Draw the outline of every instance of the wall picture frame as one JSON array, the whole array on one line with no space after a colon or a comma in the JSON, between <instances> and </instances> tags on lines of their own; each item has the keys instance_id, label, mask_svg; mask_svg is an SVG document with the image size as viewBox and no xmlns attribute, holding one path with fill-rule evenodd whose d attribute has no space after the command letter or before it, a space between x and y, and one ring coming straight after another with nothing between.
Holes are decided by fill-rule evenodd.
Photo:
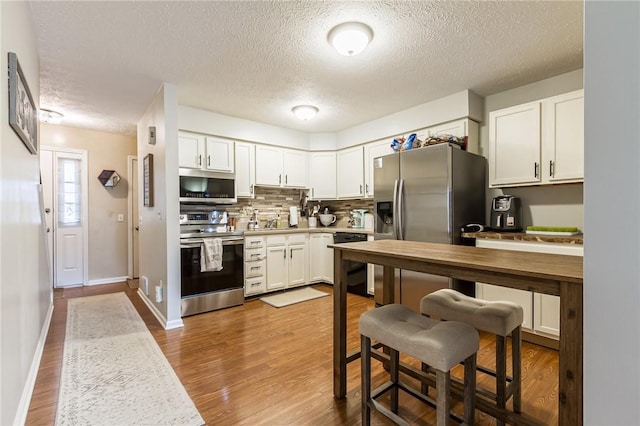
<instances>
[{"instance_id":1,"label":"wall picture frame","mask_svg":"<svg viewBox=\"0 0 640 426\"><path fill-rule=\"evenodd\" d=\"M153 190L153 154L149 153L144 157L143 164L143 205L147 207L153 207L154 203Z\"/></svg>"},{"instance_id":2,"label":"wall picture frame","mask_svg":"<svg viewBox=\"0 0 640 426\"><path fill-rule=\"evenodd\" d=\"M8 52L8 68L9 82L8 86L9 110L9 124L20 138L32 155L37 155L38 151L38 114L37 109L32 97L28 84L17 57L17 54L13 52Z\"/></svg>"}]
</instances>

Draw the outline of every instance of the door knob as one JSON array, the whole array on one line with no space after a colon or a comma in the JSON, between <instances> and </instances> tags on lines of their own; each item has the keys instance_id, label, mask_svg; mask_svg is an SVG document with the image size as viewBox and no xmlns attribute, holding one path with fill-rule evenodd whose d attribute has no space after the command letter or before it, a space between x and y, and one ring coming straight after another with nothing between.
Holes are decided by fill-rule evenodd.
<instances>
[{"instance_id":1,"label":"door knob","mask_svg":"<svg viewBox=\"0 0 640 426\"><path fill-rule=\"evenodd\" d=\"M135 230L138 231L139 230L139 226L135 226Z\"/></svg>"},{"instance_id":2,"label":"door knob","mask_svg":"<svg viewBox=\"0 0 640 426\"><path fill-rule=\"evenodd\" d=\"M49 208L45 208L45 213L50 213L51 211L51 209Z\"/></svg>"},{"instance_id":3,"label":"door knob","mask_svg":"<svg viewBox=\"0 0 640 426\"><path fill-rule=\"evenodd\" d=\"M49 227L47 227L46 230L47 234L48 233L51 231Z\"/></svg>"}]
</instances>

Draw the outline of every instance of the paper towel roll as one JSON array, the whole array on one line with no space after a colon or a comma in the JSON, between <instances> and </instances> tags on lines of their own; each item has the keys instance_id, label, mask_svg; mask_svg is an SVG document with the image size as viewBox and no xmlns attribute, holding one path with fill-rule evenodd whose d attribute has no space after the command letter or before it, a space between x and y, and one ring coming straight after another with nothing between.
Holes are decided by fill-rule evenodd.
<instances>
[{"instance_id":1,"label":"paper towel roll","mask_svg":"<svg viewBox=\"0 0 640 426\"><path fill-rule=\"evenodd\" d=\"M292 206L291 208L290 206L289 221L289 225L292 226L297 226L298 224L298 211L296 206Z\"/></svg>"}]
</instances>

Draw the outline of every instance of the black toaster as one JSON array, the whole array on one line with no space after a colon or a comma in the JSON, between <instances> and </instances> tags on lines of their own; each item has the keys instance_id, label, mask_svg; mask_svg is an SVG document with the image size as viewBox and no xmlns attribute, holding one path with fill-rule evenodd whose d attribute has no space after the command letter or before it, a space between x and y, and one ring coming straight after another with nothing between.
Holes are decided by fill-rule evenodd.
<instances>
[{"instance_id":1,"label":"black toaster","mask_svg":"<svg viewBox=\"0 0 640 426\"><path fill-rule=\"evenodd\" d=\"M502 195L493 198L492 203L490 223L490 227L492 230L504 232L517 232L523 230L522 221L521 200L517 197L509 195Z\"/></svg>"}]
</instances>

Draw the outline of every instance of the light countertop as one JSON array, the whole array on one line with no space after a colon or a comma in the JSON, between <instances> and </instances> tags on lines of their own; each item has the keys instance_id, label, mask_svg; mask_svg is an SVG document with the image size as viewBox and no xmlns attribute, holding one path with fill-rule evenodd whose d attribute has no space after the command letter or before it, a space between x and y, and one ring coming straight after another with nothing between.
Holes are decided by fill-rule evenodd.
<instances>
[{"instance_id":1,"label":"light countertop","mask_svg":"<svg viewBox=\"0 0 640 426\"><path fill-rule=\"evenodd\" d=\"M568 244L583 245L583 235L565 236L537 235L527 234L523 232L504 232L484 231L482 232L476 232L462 233L462 238L488 239L507 240L515 241L536 242L557 243Z\"/></svg>"},{"instance_id":2,"label":"light countertop","mask_svg":"<svg viewBox=\"0 0 640 426\"><path fill-rule=\"evenodd\" d=\"M261 229L259 230L248 230L244 231L244 236L257 236L279 234L306 233L333 233L338 232L361 233L369 235L373 235L373 231L361 228L353 228L329 226L328 227L320 226L315 228L302 227L290 228Z\"/></svg>"}]
</instances>

